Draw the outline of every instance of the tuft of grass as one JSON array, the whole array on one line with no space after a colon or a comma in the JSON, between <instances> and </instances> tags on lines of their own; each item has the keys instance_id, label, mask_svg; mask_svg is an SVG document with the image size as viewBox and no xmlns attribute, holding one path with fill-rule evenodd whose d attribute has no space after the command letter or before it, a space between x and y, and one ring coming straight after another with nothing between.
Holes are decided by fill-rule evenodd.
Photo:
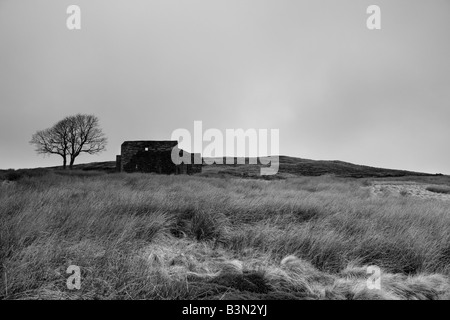
<instances>
[{"instance_id":1,"label":"tuft of grass","mask_svg":"<svg viewBox=\"0 0 450 320\"><path fill-rule=\"evenodd\" d=\"M425 189L427 190L435 193L446 194L450 194L450 187L448 186L441 185L439 186L430 186Z\"/></svg>"},{"instance_id":2,"label":"tuft of grass","mask_svg":"<svg viewBox=\"0 0 450 320\"><path fill-rule=\"evenodd\" d=\"M4 175L4 180L11 181L16 181L22 178L23 177L23 173L20 172L15 170L8 170Z\"/></svg>"},{"instance_id":3,"label":"tuft of grass","mask_svg":"<svg viewBox=\"0 0 450 320\"><path fill-rule=\"evenodd\" d=\"M218 285L223 287L227 289L232 288L236 289L240 291L244 291L256 293L267 294L270 290L270 288L265 277L263 273L255 271L247 271L238 274L230 273L224 273L217 276L210 280L210 283Z\"/></svg>"}]
</instances>

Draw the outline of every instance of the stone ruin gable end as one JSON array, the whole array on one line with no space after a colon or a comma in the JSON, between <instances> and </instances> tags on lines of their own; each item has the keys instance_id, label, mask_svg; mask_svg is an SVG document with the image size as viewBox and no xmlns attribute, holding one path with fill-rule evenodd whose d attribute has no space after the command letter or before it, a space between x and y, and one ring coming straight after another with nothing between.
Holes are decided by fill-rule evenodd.
<instances>
[{"instance_id":1,"label":"stone ruin gable end","mask_svg":"<svg viewBox=\"0 0 450 320\"><path fill-rule=\"evenodd\" d=\"M121 155L116 155L116 171L120 172L122 170L121 163Z\"/></svg>"},{"instance_id":2,"label":"stone ruin gable end","mask_svg":"<svg viewBox=\"0 0 450 320\"><path fill-rule=\"evenodd\" d=\"M172 162L171 156L173 148L177 148L178 142L176 141L125 141L121 147L121 155L117 156L116 163L118 171L131 172L152 172L164 174L187 174L198 173L202 171L202 162L200 154L193 154L187 153L191 158L191 164L184 164L184 163L177 165ZM195 161L200 162L200 164L195 164ZM180 151L187 152L180 149Z\"/></svg>"},{"instance_id":3,"label":"stone ruin gable end","mask_svg":"<svg viewBox=\"0 0 450 320\"><path fill-rule=\"evenodd\" d=\"M173 148L177 146L178 142L176 141L125 141L121 147L121 171L130 172L152 172L169 174L172 173L176 173L176 166L171 159L171 153Z\"/></svg>"}]
</instances>

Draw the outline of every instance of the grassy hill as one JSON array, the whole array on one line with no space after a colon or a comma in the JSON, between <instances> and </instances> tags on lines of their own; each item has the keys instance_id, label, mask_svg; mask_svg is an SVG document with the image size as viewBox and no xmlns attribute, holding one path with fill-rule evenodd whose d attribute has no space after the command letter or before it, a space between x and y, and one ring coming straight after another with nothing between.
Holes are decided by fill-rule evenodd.
<instances>
[{"instance_id":1,"label":"grassy hill","mask_svg":"<svg viewBox=\"0 0 450 320\"><path fill-rule=\"evenodd\" d=\"M297 176L311 176L332 175L340 177L365 178L405 177L406 176L435 176L435 174L424 173L402 170L379 168L361 165L340 161L314 160L284 156L279 156L279 173L275 176L266 176L265 179L276 179ZM204 165L203 168L202 176L235 176L255 178L260 177L260 172L261 164L249 164L249 160L247 157L246 164L237 164L231 165L223 164ZM79 164L74 166L74 170L93 171L102 171L112 173L116 171L116 165L115 161L109 161L107 162L98 162ZM17 170L15 173L33 175L43 170L56 170L62 167L54 167ZM0 170L0 178L8 172L8 170ZM218 160L221 158L206 158L204 160ZM238 158L234 158L236 164Z\"/></svg>"},{"instance_id":2,"label":"grassy hill","mask_svg":"<svg viewBox=\"0 0 450 320\"><path fill-rule=\"evenodd\" d=\"M284 156L279 156L280 163L278 177L301 176L310 176L333 175L343 177L363 178L376 177L380 178L385 177L423 176L433 176L433 174L391 169L379 168L361 165L340 161L318 160L314 160ZM259 175L261 164L253 165L248 164L247 158L247 164L235 165L206 165L203 169L203 173L218 173L234 175L249 176L251 177Z\"/></svg>"},{"instance_id":3,"label":"grassy hill","mask_svg":"<svg viewBox=\"0 0 450 320\"><path fill-rule=\"evenodd\" d=\"M59 167L0 171L0 299L365 299L450 299L450 228L449 203L450 177L356 165L339 161L319 161L281 156L280 171L276 176L259 176L260 165L205 165L201 174L179 176L138 173L115 173L115 161L77 164L73 170L63 170ZM67 267L71 265L79 266L82 272L82 288L73 292L66 287ZM367 288L368 266L378 266L382 272L381 289L372 290ZM415 191L420 189L440 196L421 198Z\"/></svg>"}]
</instances>

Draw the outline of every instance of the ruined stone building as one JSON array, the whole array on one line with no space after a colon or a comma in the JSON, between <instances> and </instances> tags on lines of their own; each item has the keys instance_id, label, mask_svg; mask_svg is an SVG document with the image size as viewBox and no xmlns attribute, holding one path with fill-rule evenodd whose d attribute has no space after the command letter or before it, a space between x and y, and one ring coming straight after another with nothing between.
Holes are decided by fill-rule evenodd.
<instances>
[{"instance_id":1,"label":"ruined stone building","mask_svg":"<svg viewBox=\"0 0 450 320\"><path fill-rule=\"evenodd\" d=\"M202 171L202 159L200 154L190 153L178 148L178 141L125 141L121 146L121 155L117 155L116 163L117 171L130 172L151 172L163 174L188 174L197 173ZM191 164L187 164L183 163L179 164L175 164L172 160L171 155L174 148L180 153L180 156L187 153L191 160Z\"/></svg>"}]
</instances>

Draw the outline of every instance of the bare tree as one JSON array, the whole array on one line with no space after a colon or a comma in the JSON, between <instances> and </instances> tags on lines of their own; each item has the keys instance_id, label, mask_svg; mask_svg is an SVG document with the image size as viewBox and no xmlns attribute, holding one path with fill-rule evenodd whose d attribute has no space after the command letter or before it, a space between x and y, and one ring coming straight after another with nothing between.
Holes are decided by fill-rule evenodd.
<instances>
[{"instance_id":1,"label":"bare tree","mask_svg":"<svg viewBox=\"0 0 450 320\"><path fill-rule=\"evenodd\" d=\"M51 128L39 131L34 134L30 142L36 146L36 151L40 154L59 154L63 159L63 168L66 169L68 156L70 160L69 166L72 170L76 158L82 153L95 154L104 151L106 146L107 140L100 127L98 118L93 115L88 115L79 114L67 117L57 123Z\"/></svg>"},{"instance_id":2,"label":"bare tree","mask_svg":"<svg viewBox=\"0 0 450 320\"><path fill-rule=\"evenodd\" d=\"M70 157L70 168L72 169L75 160L81 153L94 154L99 153L105 150L107 142L107 139L103 133L99 125L99 121L97 117L93 115L89 115L77 114L77 115L69 117L62 121L67 121L69 125L68 153Z\"/></svg>"},{"instance_id":3,"label":"bare tree","mask_svg":"<svg viewBox=\"0 0 450 320\"><path fill-rule=\"evenodd\" d=\"M30 143L36 145L36 152L40 154L48 155L55 154L60 155L63 159L63 168L66 169L67 163L67 156L69 137L69 129L66 122L60 121L52 127L44 130L37 131L32 137Z\"/></svg>"}]
</instances>

